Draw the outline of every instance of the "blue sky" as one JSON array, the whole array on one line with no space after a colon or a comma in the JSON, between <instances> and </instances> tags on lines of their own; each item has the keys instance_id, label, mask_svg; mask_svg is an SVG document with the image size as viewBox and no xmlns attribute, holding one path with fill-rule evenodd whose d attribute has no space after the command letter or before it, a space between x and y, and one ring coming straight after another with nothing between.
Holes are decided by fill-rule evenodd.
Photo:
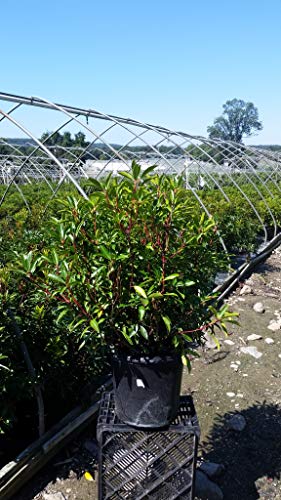
<instances>
[{"instance_id":1,"label":"blue sky","mask_svg":"<svg viewBox=\"0 0 281 500\"><path fill-rule=\"evenodd\" d=\"M234 97L253 102L258 108L264 129L258 136L251 139L250 143L281 143L280 130L281 102L281 0L238 0L234 1L212 0L173 0L142 0L138 2L123 0L68 0L50 0L43 2L32 0L1 2L1 79L0 91L30 96L41 96L57 102L96 109L108 113L125 116L195 134L206 134L206 129L221 112L223 102ZM38 133L49 128L51 124L34 123L34 131ZM0 136L6 131L2 128Z\"/></svg>"}]
</instances>

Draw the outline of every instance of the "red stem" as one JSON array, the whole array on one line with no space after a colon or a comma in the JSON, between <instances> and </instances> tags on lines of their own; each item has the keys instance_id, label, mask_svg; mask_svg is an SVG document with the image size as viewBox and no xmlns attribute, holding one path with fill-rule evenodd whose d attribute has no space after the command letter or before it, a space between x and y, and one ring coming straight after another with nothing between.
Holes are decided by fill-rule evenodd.
<instances>
[{"instance_id":1,"label":"red stem","mask_svg":"<svg viewBox=\"0 0 281 500\"><path fill-rule=\"evenodd\" d=\"M183 331L178 332L178 334L182 334L193 333L198 331L202 331L207 328L216 324L220 322L220 319L216 319L209 323L198 328L193 330L189 330Z\"/></svg>"}]
</instances>

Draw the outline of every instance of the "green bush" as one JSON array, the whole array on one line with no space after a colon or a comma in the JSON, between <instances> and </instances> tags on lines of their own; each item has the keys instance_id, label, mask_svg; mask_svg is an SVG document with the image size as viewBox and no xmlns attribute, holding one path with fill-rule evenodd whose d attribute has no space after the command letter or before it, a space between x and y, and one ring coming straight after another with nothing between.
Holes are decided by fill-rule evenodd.
<instances>
[{"instance_id":1,"label":"green bush","mask_svg":"<svg viewBox=\"0 0 281 500\"><path fill-rule=\"evenodd\" d=\"M188 362L189 344L194 341L200 342L207 326L212 330L217 326L225 329L224 321L232 317L225 308L218 312L209 303L215 298L209 295L216 272L226 267L227 261L225 254L219 250L217 231L214 221L206 217L204 213L197 214L189 203L181 179L164 176L150 175L153 166L141 174L139 165L133 163L132 174L124 173L122 181L110 177L102 183L96 182L96 190L88 201L71 197L62 203L61 218L53 220L55 230L50 247L42 255L30 252L22 258L22 268L31 281L44 293L48 292L56 301L59 318L68 318L69 328L75 332L77 328L83 326L80 348L95 342L113 349L142 354L167 354L173 349L179 350Z\"/></svg>"},{"instance_id":2,"label":"green bush","mask_svg":"<svg viewBox=\"0 0 281 500\"><path fill-rule=\"evenodd\" d=\"M167 349L170 341L168 329L174 333L178 329L196 330L207 318L201 299L210 292L215 272L222 264L223 259L217 229L223 237L230 252L249 252L256 248L261 226L253 210L239 191L224 178L224 189L231 202L226 201L221 192L211 184L197 192L215 220L209 221L192 192L183 190L183 181L171 178L161 180L156 177L154 181L155 197L152 203L145 200L139 208L147 223L129 233L138 256L133 265L127 251L129 219L136 214L132 208L141 200L133 201L129 177L124 184L124 193L118 193L120 183L113 179L100 185L94 180L84 181L91 193L89 202L82 199L73 186L66 183L60 187L59 198L68 199L63 206L56 197L49 203L51 189L44 183L20 185L24 199L15 186L9 190L0 211L0 432L6 432L18 419L23 406L28 407L34 399L34 381L29 374L11 321L7 314L8 308L12 310L31 357L47 407L47 420L51 414L53 405L65 410L81 399L81 392L89 383L98 384L99 378L107 369L108 344L119 342L130 347L130 340L137 348L137 340L144 349L154 349L146 344L147 324L151 325L157 315L163 316L160 334ZM183 293L186 306L179 300L173 311L170 306L172 297L153 297L153 293L161 293L161 266L157 263L161 252L161 247L156 250L156 240L149 236L151 225L157 228L170 211L172 190L177 191L180 207L170 239L172 256L177 233L183 225L189 235L188 254L181 253L167 263L166 276L179 275L166 281L164 293ZM273 222L264 202L252 186L237 175L236 180L250 199L268 228L272 232ZM261 183L258 186L281 228L281 197L278 183L267 182L267 190ZM108 313L112 298L118 306L117 333ZM127 317L133 310L138 331L125 329ZM149 260L155 285L146 281L147 269L143 264ZM15 253L26 256L24 274L18 273L20 257L15 257ZM116 210L116 195L122 198L122 214ZM94 282L101 293L99 302L95 300ZM96 238L102 244L103 250L95 254ZM200 331L188 335L186 340L200 338ZM115 279L113 298L106 295ZM64 286L68 303L61 301ZM108 208L102 196L106 191L108 196ZM123 295L119 297L117 291L122 282ZM118 256L111 270L113 252ZM148 298L142 297L141 291L133 286L142 288ZM0 185L0 198L7 187ZM75 298L87 314L80 310ZM51 218L54 214L58 219L54 222ZM127 274L132 268L131 279ZM184 285L183 275L188 278ZM30 271L36 260L38 264ZM93 277L93 268L98 271ZM163 208L161 218L159 206ZM190 299L196 297L194 305Z\"/></svg>"}]
</instances>

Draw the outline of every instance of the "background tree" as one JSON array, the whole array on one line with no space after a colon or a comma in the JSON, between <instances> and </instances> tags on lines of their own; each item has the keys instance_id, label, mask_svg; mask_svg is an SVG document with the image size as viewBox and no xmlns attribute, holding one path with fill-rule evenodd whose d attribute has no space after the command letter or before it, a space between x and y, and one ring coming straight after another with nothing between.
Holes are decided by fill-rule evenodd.
<instances>
[{"instance_id":1,"label":"background tree","mask_svg":"<svg viewBox=\"0 0 281 500\"><path fill-rule=\"evenodd\" d=\"M243 137L249 137L256 131L262 130L262 124L259 120L258 111L252 102L246 102L236 98L226 102L223 106L223 114L214 120L214 124L208 127L207 130L210 138L216 138L233 141L241 144Z\"/></svg>"},{"instance_id":2,"label":"background tree","mask_svg":"<svg viewBox=\"0 0 281 500\"><path fill-rule=\"evenodd\" d=\"M85 148L86 147L90 144L88 143L90 142L86 141L86 137L84 133L80 131L81 132L76 133L74 137L74 146Z\"/></svg>"},{"instance_id":3,"label":"background tree","mask_svg":"<svg viewBox=\"0 0 281 500\"><path fill-rule=\"evenodd\" d=\"M64 132L62 139L62 146L65 147L71 147L73 145L73 141L71 137L71 133L66 131L67 132Z\"/></svg>"}]
</instances>

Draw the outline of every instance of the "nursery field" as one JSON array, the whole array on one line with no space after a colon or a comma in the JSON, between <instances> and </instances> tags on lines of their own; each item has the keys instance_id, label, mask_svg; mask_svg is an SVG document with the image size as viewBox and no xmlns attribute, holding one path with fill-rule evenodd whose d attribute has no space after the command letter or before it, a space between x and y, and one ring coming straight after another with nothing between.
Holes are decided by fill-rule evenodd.
<instances>
[{"instance_id":1,"label":"nursery field","mask_svg":"<svg viewBox=\"0 0 281 500\"><path fill-rule=\"evenodd\" d=\"M215 391L213 383L205 386L213 393L198 399L198 415L202 411L203 435L204 442L213 421L214 415L208 420L205 403L213 410L218 391L223 395L224 386L220 386L222 379L229 383L229 377L224 371L233 352L223 349L214 356L204 351L199 361L193 359L202 342L204 325L212 325L231 318L224 307L220 311L213 310L215 322L199 297L204 293L207 297L214 287L217 273L228 271L233 259L242 256L246 259L255 253L262 242L268 241L279 231L281 224L281 193L278 181L261 182L255 188L238 177L240 190L226 183L223 193L213 185L196 190L186 189L184 176L177 178L148 174L142 178L144 194L134 198L138 186L140 170L135 163L135 178L126 172L123 192L119 191L118 181L105 179L100 182L94 179L82 181L90 200L85 200L70 183L61 184L58 196L50 197L50 186L39 182L11 186L7 193L5 185L0 186L0 197L5 193L5 198L0 207L0 397L0 460L1 466L11 460L26 446L47 430L77 404L82 402L86 408L91 396L109 374L110 343L105 337L110 334L103 324L107 317L94 294L97 286L106 297L107 289L102 280L116 283L114 305L121 298L119 293L121 278L126 282L126 274L121 276L122 261L128 258L127 249L136 242L138 254L133 254L133 262L129 261L134 274L144 259L146 267L140 267L141 275L152 272L151 251L160 256L161 269L168 268L167 275L160 275L159 283L168 282L167 305L177 286L190 290L188 318L189 335L180 337L193 346L184 357L185 364L194 363L194 370L184 378L183 391L198 394L204 380L215 376L220 365L220 377ZM137 305L141 322L148 310L157 311L157 302L163 297L161 292L151 289L147 297L143 288L129 281L126 290L134 289L134 296L125 297L131 309ZM163 207L172 213L175 196L179 198L179 209L173 217L181 224L170 232L174 238L188 236L180 249L164 254L171 240L166 236L171 227L170 216L163 218ZM147 329L128 330L123 326L119 328L128 345L142 341L144 350L149 349ZM119 217L117 226L123 239L121 247L117 231L108 239L112 227L103 212L104 205L100 204L101 195L114 216ZM142 205L149 208L141 214L149 221L133 232L135 219L138 224ZM181 310L185 322L185 296L181 290L179 306L174 312L176 318ZM158 232L154 242L149 231L164 227L165 248ZM149 189L155 189L160 201L151 204L147 203ZM119 325L125 325L126 304L120 303ZM171 317L161 316L162 325L169 335L171 329ZM98 237L102 243L96 261L91 260ZM173 267L175 261L188 274L188 281L180 282L182 269ZM229 401L227 395L217 407L226 412L231 410L224 404ZM110 267L115 249L119 259L117 268ZM161 342L166 349L170 340L168 334ZM114 207L109 193L118 193ZM91 305L95 300L98 307L91 316ZM237 326L230 324L231 332L239 331ZM119 205L121 197L125 206L122 213ZM157 353L157 338L151 348ZM130 211L125 207L130 194ZM243 299L233 304L238 310ZM188 383L195 378L197 382L191 387ZM204 213L203 206L211 215L211 219ZM92 267L93 261L97 269L94 276ZM240 380L247 385L247 375ZM187 261L181 261L183 250ZM209 454L207 446L201 450ZM245 195L252 203L246 203ZM244 338L241 345L248 344ZM246 324L252 320L245 318Z\"/></svg>"},{"instance_id":2,"label":"nursery field","mask_svg":"<svg viewBox=\"0 0 281 500\"><path fill-rule=\"evenodd\" d=\"M96 482L95 457L97 450L93 427L83 438L72 439L73 424L81 429L81 420L98 411L99 389L112 373L117 414L122 421L148 427L167 425L177 405L182 365L184 369L182 391L193 394L202 430L200 454L208 460L218 460L227 471L216 480L227 498L240 499L273 498L270 486L278 490L279 439L272 443L271 438L278 433L278 332L280 328L278 260L268 261L270 267L258 272L262 278L240 291L240 282L253 267L269 256L281 241L281 183L278 147L259 147L242 144L242 136L232 140L211 135L205 138L124 117L101 113L97 110L53 103L46 99L2 93L0 155L0 488L10 498L21 481L25 482L68 438L73 440L42 475L19 493L19 497L52 500L93 498ZM238 287L229 304L222 301L235 283ZM30 444L32 456L17 457ZM135 386L148 389L141 393L133 400ZM242 466L248 470L247 481L241 481ZM161 391L159 373L164 377L166 391ZM261 455L264 446L272 450L269 456ZM264 303L252 303L263 292ZM148 368L150 378L138 376ZM48 131L42 129L48 122L52 128ZM280 258L277 252L270 259Z\"/></svg>"},{"instance_id":3,"label":"nursery field","mask_svg":"<svg viewBox=\"0 0 281 500\"><path fill-rule=\"evenodd\" d=\"M74 187L66 183L60 188L59 197L50 201L50 188L43 183L21 185L22 197L16 188L12 186L0 208L0 221L1 231L0 244L1 256L0 279L0 302L2 321L0 336L0 349L2 368L0 372L1 382L1 399L4 403L0 410L0 425L2 436L11 436L17 427L28 425L31 433L28 439L36 437L38 421L33 385L37 383L44 388L46 423L47 427L77 402L83 394L87 399L87 384L95 382L91 387L98 386L102 376L107 370L107 351L88 339L81 345L81 327L71 331L66 323L57 321L57 303L48 296L43 299L41 295L28 279L28 267L22 269L22 256L31 254L48 254L52 242L53 216L57 216L62 207L60 200L72 195L78 196ZM212 215L230 255L246 254L255 251L263 237L263 231L254 211L247 205L240 192L227 185L224 189L231 201L227 203L219 190L206 188L200 191L200 197ZM258 187L264 197L264 201L251 186L244 184L243 188L256 208L269 234L273 235L274 227L267 209L268 204L279 226L281 225L281 194L277 183L267 184L267 188L262 184ZM11 310L18 324L31 357L36 374L33 380L27 370L20 346L20 340L17 336L11 321L7 316L7 309ZM198 219L203 210L191 191L186 191L186 201L191 211ZM94 192L96 188L94 181L88 180L88 193ZM217 238L210 242L214 249L221 247ZM218 263L216 269L212 270L213 279L222 264ZM5 190L5 186L0 186L0 197ZM268 188L274 196L269 197ZM28 258L25 263L28 266Z\"/></svg>"}]
</instances>

